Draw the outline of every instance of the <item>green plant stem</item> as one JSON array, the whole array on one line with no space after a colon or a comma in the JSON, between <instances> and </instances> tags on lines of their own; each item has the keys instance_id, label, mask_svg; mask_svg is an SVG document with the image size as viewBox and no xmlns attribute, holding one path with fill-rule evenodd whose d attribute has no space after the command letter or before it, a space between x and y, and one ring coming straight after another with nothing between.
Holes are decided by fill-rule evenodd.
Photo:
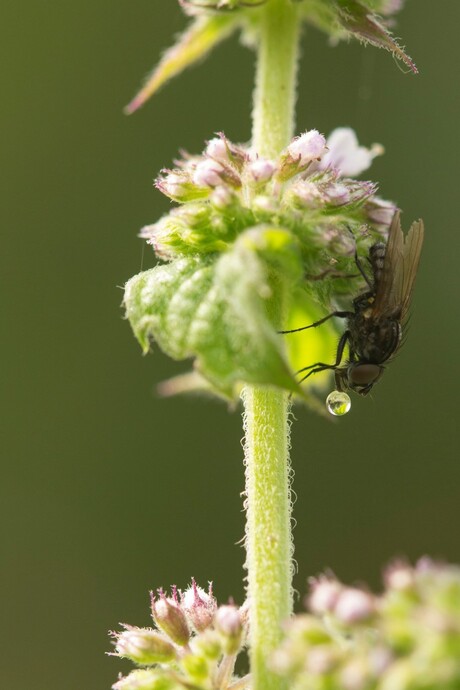
<instances>
[{"instance_id":1,"label":"green plant stem","mask_svg":"<svg viewBox=\"0 0 460 690\"><path fill-rule=\"evenodd\" d=\"M252 145L259 155L266 157L276 157L294 135L294 129L299 33L300 26L296 4L290 0L269 0L262 10L258 49L253 114Z\"/></svg>"},{"instance_id":2,"label":"green plant stem","mask_svg":"<svg viewBox=\"0 0 460 690\"><path fill-rule=\"evenodd\" d=\"M280 690L285 687L284 681L274 674L269 667L270 655L280 642L283 622L292 612L292 551L289 446L289 401L287 392L269 387L248 386L243 390L244 412L246 484L246 566L248 574L248 596L250 607L250 668L252 677L251 690ZM282 321L284 291L283 286L271 281L272 295L269 306L269 318L278 329Z\"/></svg>"},{"instance_id":3,"label":"green plant stem","mask_svg":"<svg viewBox=\"0 0 460 690\"><path fill-rule=\"evenodd\" d=\"M273 389L248 386L242 394L245 406L246 462L246 503L247 511L246 538L248 582L248 594L250 605L250 661L253 690L277 690L285 685L280 678L272 673L267 663L271 652L278 646L281 636L281 623L288 617L292 610L291 580L292 576L292 554L290 526L290 498L289 487L287 394Z\"/></svg>"},{"instance_id":4,"label":"green plant stem","mask_svg":"<svg viewBox=\"0 0 460 690\"><path fill-rule=\"evenodd\" d=\"M243 392L245 433L246 493L246 539L248 583L248 596L250 603L250 659L253 690L279 690L285 686L284 682L269 669L269 656L281 641L282 623L292 612L292 552L289 447L288 394L275 388L247 386ZM298 53L299 25L296 5L288 0L269 0L262 10L253 116L253 147L262 157L276 157L293 137L296 76ZM277 331L283 327L283 286L274 285L268 307L270 319Z\"/></svg>"},{"instance_id":5,"label":"green plant stem","mask_svg":"<svg viewBox=\"0 0 460 690\"><path fill-rule=\"evenodd\" d=\"M244 425L245 431L246 497L247 520L246 525L246 541L248 581L248 595L250 606L250 662L252 678L251 690L279 690L285 686L284 681L274 674L269 666L270 655L280 642L283 622L292 612L292 551L289 446L289 408L288 393L274 388L247 386L242 394L245 407ZM283 309L283 288L272 281L272 297L270 301L269 315L275 327L280 327Z\"/></svg>"}]
</instances>

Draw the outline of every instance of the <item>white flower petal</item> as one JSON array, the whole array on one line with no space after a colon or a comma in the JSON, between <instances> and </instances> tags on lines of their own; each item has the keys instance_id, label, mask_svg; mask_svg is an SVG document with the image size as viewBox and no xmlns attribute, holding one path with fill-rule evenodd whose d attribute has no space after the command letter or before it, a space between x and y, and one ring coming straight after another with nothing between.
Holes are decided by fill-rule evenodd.
<instances>
[{"instance_id":1,"label":"white flower petal","mask_svg":"<svg viewBox=\"0 0 460 690\"><path fill-rule=\"evenodd\" d=\"M344 127L335 129L330 135L327 140L327 146L329 150L323 158L320 165L321 169L325 169L331 167L338 169L342 176L356 176L369 168L374 157L383 153L383 147L379 145L375 144L369 149L360 145L353 129Z\"/></svg>"}]
</instances>

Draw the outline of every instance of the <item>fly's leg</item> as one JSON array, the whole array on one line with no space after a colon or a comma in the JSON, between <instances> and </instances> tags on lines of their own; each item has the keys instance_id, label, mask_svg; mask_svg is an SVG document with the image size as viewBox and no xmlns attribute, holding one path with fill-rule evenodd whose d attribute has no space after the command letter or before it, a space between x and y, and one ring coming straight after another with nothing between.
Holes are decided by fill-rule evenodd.
<instances>
[{"instance_id":1,"label":"fly's leg","mask_svg":"<svg viewBox=\"0 0 460 690\"><path fill-rule=\"evenodd\" d=\"M347 387L345 383L345 389L344 387L344 381L347 377L347 368L337 368L334 373L335 384L336 386L336 390L344 393Z\"/></svg>"},{"instance_id":2,"label":"fly's leg","mask_svg":"<svg viewBox=\"0 0 460 690\"><path fill-rule=\"evenodd\" d=\"M359 259L357 254L357 250L355 250L355 254L354 257L355 263L361 275L364 279L370 290L373 291L374 289L373 283L371 281L365 271Z\"/></svg>"},{"instance_id":3,"label":"fly's leg","mask_svg":"<svg viewBox=\"0 0 460 690\"><path fill-rule=\"evenodd\" d=\"M336 360L334 364L328 364L321 362L316 363L303 368L296 372L297 375L305 371L310 370L309 372L298 381L299 385L309 377L314 374L327 370L334 370L336 373L336 384L337 382L337 376L338 368L342 360L345 346L350 337L350 331L346 330L342 335L339 341L336 354ZM342 390L339 385L337 389Z\"/></svg>"},{"instance_id":4,"label":"fly's leg","mask_svg":"<svg viewBox=\"0 0 460 690\"><path fill-rule=\"evenodd\" d=\"M363 267L359 258L357 250L356 239L354 234L350 227L347 228L353 237L355 244L354 260L358 270L361 275L365 281L371 291L373 292L374 286Z\"/></svg>"},{"instance_id":5,"label":"fly's leg","mask_svg":"<svg viewBox=\"0 0 460 690\"><path fill-rule=\"evenodd\" d=\"M315 328L322 324L328 320L333 317L344 318L349 318L353 316L353 312L345 311L335 311L318 321L310 325L295 329L289 330L278 331L279 334L288 334L297 332L305 330L311 328Z\"/></svg>"},{"instance_id":6,"label":"fly's leg","mask_svg":"<svg viewBox=\"0 0 460 690\"><path fill-rule=\"evenodd\" d=\"M316 275L306 274L305 277L306 280L315 282L316 281L324 280L327 276L330 279L352 279L358 277L358 274L345 274L341 272L330 269L326 269L321 273Z\"/></svg>"}]
</instances>

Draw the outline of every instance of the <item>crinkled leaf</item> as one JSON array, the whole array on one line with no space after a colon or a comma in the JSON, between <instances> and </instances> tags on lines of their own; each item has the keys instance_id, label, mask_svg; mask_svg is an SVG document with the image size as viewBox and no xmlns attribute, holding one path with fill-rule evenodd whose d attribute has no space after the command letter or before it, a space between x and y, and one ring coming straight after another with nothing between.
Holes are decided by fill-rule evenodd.
<instances>
[{"instance_id":1,"label":"crinkled leaf","mask_svg":"<svg viewBox=\"0 0 460 690\"><path fill-rule=\"evenodd\" d=\"M139 108L165 83L188 67L197 62L234 31L238 25L239 19L238 15L228 14L215 15L198 17L178 39L174 46L166 51L158 65L147 78L145 85L125 108L126 114L131 114Z\"/></svg>"},{"instance_id":2,"label":"crinkled leaf","mask_svg":"<svg viewBox=\"0 0 460 690\"><path fill-rule=\"evenodd\" d=\"M149 348L151 341L155 340L164 352L175 359L195 357L198 369L218 390L231 397L242 382L274 385L293 391L299 391L285 358L283 340L276 332L267 315L267 303L277 286L282 287L269 256L278 246L280 261L290 265L298 275L300 263L295 240L286 230L259 228L245 232L229 251L212 261L195 258L178 259L168 264L158 266L134 277L126 284L125 301L127 314L137 338L146 352Z\"/></svg>"}]
</instances>

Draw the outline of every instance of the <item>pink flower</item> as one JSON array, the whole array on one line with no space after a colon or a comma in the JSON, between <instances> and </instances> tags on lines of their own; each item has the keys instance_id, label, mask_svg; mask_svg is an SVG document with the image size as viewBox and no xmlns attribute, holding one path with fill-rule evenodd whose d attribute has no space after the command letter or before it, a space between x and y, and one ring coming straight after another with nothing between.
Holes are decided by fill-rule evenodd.
<instances>
[{"instance_id":1,"label":"pink flower","mask_svg":"<svg viewBox=\"0 0 460 690\"><path fill-rule=\"evenodd\" d=\"M222 184L222 179L221 174L223 170L222 166L218 162L208 159L199 162L193 174L193 182L197 185L203 187L215 187Z\"/></svg>"},{"instance_id":2,"label":"pink flower","mask_svg":"<svg viewBox=\"0 0 460 690\"><path fill-rule=\"evenodd\" d=\"M325 152L326 142L325 137L316 130L310 130L300 136L295 138L287 148L288 153L294 160L298 160L302 167L314 160L319 160Z\"/></svg>"},{"instance_id":3,"label":"pink flower","mask_svg":"<svg viewBox=\"0 0 460 690\"><path fill-rule=\"evenodd\" d=\"M268 159L259 158L249 163L249 170L251 175L255 182L265 182L269 180L275 172L276 168L276 164Z\"/></svg>"}]
</instances>

